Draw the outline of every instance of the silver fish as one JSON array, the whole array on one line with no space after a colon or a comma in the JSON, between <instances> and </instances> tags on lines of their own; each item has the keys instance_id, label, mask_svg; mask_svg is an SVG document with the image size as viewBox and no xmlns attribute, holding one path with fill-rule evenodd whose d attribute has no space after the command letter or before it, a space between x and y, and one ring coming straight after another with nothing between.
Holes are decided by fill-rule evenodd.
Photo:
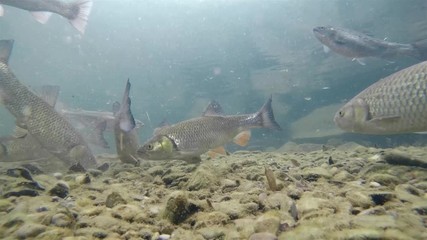
<instances>
[{"instance_id":1,"label":"silver fish","mask_svg":"<svg viewBox=\"0 0 427 240\"><path fill-rule=\"evenodd\" d=\"M86 168L95 167L96 161L87 144L77 130L51 106L31 91L18 80L12 72L7 64L13 47L13 40L0 40L0 101L16 119L17 125L22 128L28 131L31 136L36 139L43 148L69 165L79 163Z\"/></svg>"},{"instance_id":2,"label":"silver fish","mask_svg":"<svg viewBox=\"0 0 427 240\"><path fill-rule=\"evenodd\" d=\"M139 165L139 160L137 157L137 151L139 147L139 140L135 121L132 114L130 107L131 107L131 101L129 95L131 85L128 79L125 90L121 104L115 104L115 125L114 129L116 146L117 153L120 160L124 163L130 163L135 165Z\"/></svg>"},{"instance_id":3,"label":"silver fish","mask_svg":"<svg viewBox=\"0 0 427 240\"><path fill-rule=\"evenodd\" d=\"M345 28L328 26L323 26L319 27L315 27L313 30L315 36L324 46L326 51L330 49L339 54L359 61L360 64L364 65L363 58L372 57L380 58L390 60L400 56L408 56L423 60L427 60L427 41L425 40L412 44L404 44L386 41L368 36L368 35Z\"/></svg>"},{"instance_id":4,"label":"silver fish","mask_svg":"<svg viewBox=\"0 0 427 240\"><path fill-rule=\"evenodd\" d=\"M85 34L84 33L91 10L93 4L93 0L76 0L71 2L67 2L62 0L0 0L0 16L3 16L4 10L1 4L2 4L22 9L30 11L35 19L42 24L46 23L49 19L52 13L58 14L69 20L72 26L78 30L81 34Z\"/></svg>"},{"instance_id":5,"label":"silver fish","mask_svg":"<svg viewBox=\"0 0 427 240\"><path fill-rule=\"evenodd\" d=\"M334 116L334 120L337 126L346 131L350 132L372 134L391 134L417 132L427 132L427 61L425 61L402 70L382 79L368 87L357 95L340 109Z\"/></svg>"},{"instance_id":6,"label":"silver fish","mask_svg":"<svg viewBox=\"0 0 427 240\"><path fill-rule=\"evenodd\" d=\"M218 103L214 102L210 104L202 117L195 118L188 120L169 126L165 126L158 129L154 132L154 136L138 149L138 156L143 159L154 160L181 159L190 162L201 162L200 155L210 150L214 150L217 152L226 153L222 146L234 139L234 142L242 146L246 145L250 137L249 129L254 128L268 128L280 130L280 126L276 123L271 106L272 99L270 97L260 110L256 113L243 115L233 115L225 116L220 112L221 108Z\"/></svg>"}]
</instances>

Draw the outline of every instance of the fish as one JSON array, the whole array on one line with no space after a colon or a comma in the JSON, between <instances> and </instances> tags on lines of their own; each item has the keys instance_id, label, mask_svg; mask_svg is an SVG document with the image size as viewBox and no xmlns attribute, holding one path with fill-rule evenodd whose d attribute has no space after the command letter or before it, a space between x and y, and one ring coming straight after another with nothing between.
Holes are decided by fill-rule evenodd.
<instances>
[{"instance_id":1,"label":"fish","mask_svg":"<svg viewBox=\"0 0 427 240\"><path fill-rule=\"evenodd\" d=\"M66 107L64 103L57 101L60 89L60 87L56 85L43 85L41 88L40 96L51 105L55 107L56 111L62 115L82 134L86 141L90 143L108 150L110 147L104 135L105 132L114 132L115 120L114 112L102 111L93 111L82 109L74 109ZM140 128L145 124L141 121L135 118L136 129Z\"/></svg>"},{"instance_id":2,"label":"fish","mask_svg":"<svg viewBox=\"0 0 427 240\"><path fill-rule=\"evenodd\" d=\"M79 163L86 168L96 167L97 163L95 158L84 139L71 124L65 118L55 111L53 107L43 100L19 81L9 67L8 62L11 52L13 48L14 40L0 40L0 102L16 119L16 125L21 128L26 130L44 149L61 160L68 165L72 165Z\"/></svg>"},{"instance_id":3,"label":"fish","mask_svg":"<svg viewBox=\"0 0 427 240\"><path fill-rule=\"evenodd\" d=\"M44 24L48 21L52 14L52 13L56 13L69 20L70 24L82 34L84 34L87 24L88 18L90 14L93 4L93 0L75 0L71 2L60 0L0 0L0 16L3 16L4 12L4 9L2 5L6 5L17 8L25 10L30 11L34 18L40 23Z\"/></svg>"},{"instance_id":4,"label":"fish","mask_svg":"<svg viewBox=\"0 0 427 240\"><path fill-rule=\"evenodd\" d=\"M422 40L412 44L406 44L391 42L371 37L365 34L349 29L339 27L325 26L321 26L313 28L313 32L316 38L323 44L325 52L329 52L329 49L339 54L357 61L361 64L365 66L364 58L370 57L374 57L388 60L392 60L401 56L407 56L422 60L420 61L427 60L427 40Z\"/></svg>"},{"instance_id":5,"label":"fish","mask_svg":"<svg viewBox=\"0 0 427 240\"><path fill-rule=\"evenodd\" d=\"M123 95L122 104L116 102L113 106L113 110L115 118L114 134L115 134L116 149L119 159L124 163L129 163L138 166L140 161L137 157L137 151L140 145L139 142L138 134L135 120L131 111L131 100L129 96L130 89L131 85L128 78L126 85L125 91Z\"/></svg>"},{"instance_id":6,"label":"fish","mask_svg":"<svg viewBox=\"0 0 427 240\"><path fill-rule=\"evenodd\" d=\"M13 162L29 160L42 159L46 159L51 157L52 155L42 147L38 141L30 135L26 134L25 136L20 137L12 136L0 137L0 162Z\"/></svg>"},{"instance_id":7,"label":"fish","mask_svg":"<svg viewBox=\"0 0 427 240\"><path fill-rule=\"evenodd\" d=\"M282 129L275 120L271 105L272 101L272 97L269 98L258 112L250 114L238 115L224 115L221 111L222 109L216 101L212 101L208 106L201 117L194 118L171 125L167 125L159 128L154 131L153 137L143 144L137 151L138 157L148 160L159 160L178 159L186 161L190 163L197 163L201 161L200 155L210 150L217 153L226 154L225 150L223 146L232 140L237 144L241 146L246 146L250 138L250 128L268 128L278 130Z\"/></svg>"},{"instance_id":8,"label":"fish","mask_svg":"<svg viewBox=\"0 0 427 240\"><path fill-rule=\"evenodd\" d=\"M334 119L335 124L340 128L348 132L379 135L386 134L414 133L427 131L427 60L394 73L380 80L363 90L336 112Z\"/></svg>"}]
</instances>

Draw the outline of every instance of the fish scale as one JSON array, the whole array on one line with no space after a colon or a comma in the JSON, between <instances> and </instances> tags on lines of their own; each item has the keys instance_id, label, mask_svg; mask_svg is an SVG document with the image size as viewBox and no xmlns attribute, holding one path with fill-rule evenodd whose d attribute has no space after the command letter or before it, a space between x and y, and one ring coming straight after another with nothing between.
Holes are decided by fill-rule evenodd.
<instances>
[{"instance_id":1,"label":"fish scale","mask_svg":"<svg viewBox=\"0 0 427 240\"><path fill-rule=\"evenodd\" d=\"M16 119L19 126L27 130L29 134L37 140L43 148L47 150L52 154L63 160L70 165L79 162L85 167L95 167L96 161L88 146L79 133L75 130L73 126L58 113L47 103L40 98L21 83L10 70L6 62L0 62L0 97L3 104ZM7 59L13 45L13 41L9 40L0 40L0 54L6 55L1 59Z\"/></svg>"},{"instance_id":2,"label":"fish scale","mask_svg":"<svg viewBox=\"0 0 427 240\"><path fill-rule=\"evenodd\" d=\"M402 70L380 80L361 92L351 100L336 114L334 119L338 126L349 131L356 132L378 134L406 133L411 132L422 132L427 131L427 62L423 62ZM340 113L345 115L340 118Z\"/></svg>"}]
</instances>

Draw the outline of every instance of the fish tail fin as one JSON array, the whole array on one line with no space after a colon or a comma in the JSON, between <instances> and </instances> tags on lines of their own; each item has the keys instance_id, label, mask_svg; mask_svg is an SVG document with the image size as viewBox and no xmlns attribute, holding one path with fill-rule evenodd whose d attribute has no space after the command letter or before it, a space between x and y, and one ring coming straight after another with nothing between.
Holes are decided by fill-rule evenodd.
<instances>
[{"instance_id":1,"label":"fish tail fin","mask_svg":"<svg viewBox=\"0 0 427 240\"><path fill-rule=\"evenodd\" d=\"M415 50L413 56L418 59L423 61L426 60L427 60L427 39L423 39L423 40L418 41L412 44L411 44Z\"/></svg>"},{"instance_id":2,"label":"fish tail fin","mask_svg":"<svg viewBox=\"0 0 427 240\"><path fill-rule=\"evenodd\" d=\"M11 54L13 48L14 40L0 40L0 62L3 63L8 64L8 61Z\"/></svg>"},{"instance_id":3,"label":"fish tail fin","mask_svg":"<svg viewBox=\"0 0 427 240\"><path fill-rule=\"evenodd\" d=\"M48 23L47 22L50 18L52 16L52 12L44 12L40 11L36 11L34 12L30 12L34 19L38 22L42 24Z\"/></svg>"},{"instance_id":4,"label":"fish tail fin","mask_svg":"<svg viewBox=\"0 0 427 240\"><path fill-rule=\"evenodd\" d=\"M68 19L70 22L72 26L78 30L81 34L84 34L89 16L91 12L93 4L93 0L77 0L71 4L71 8L73 12L73 17Z\"/></svg>"},{"instance_id":5,"label":"fish tail fin","mask_svg":"<svg viewBox=\"0 0 427 240\"><path fill-rule=\"evenodd\" d=\"M274 115L271 103L272 103L272 97L270 94L270 97L256 114L257 115L256 117L259 121L261 127L263 127L278 130L282 130L282 129L279 124L275 121Z\"/></svg>"}]
</instances>

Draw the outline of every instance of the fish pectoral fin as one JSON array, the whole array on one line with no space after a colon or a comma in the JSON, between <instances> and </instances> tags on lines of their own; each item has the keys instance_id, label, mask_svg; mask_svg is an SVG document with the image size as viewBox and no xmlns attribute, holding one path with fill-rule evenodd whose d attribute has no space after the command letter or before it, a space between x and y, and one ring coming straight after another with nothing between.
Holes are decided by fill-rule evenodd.
<instances>
[{"instance_id":1,"label":"fish pectoral fin","mask_svg":"<svg viewBox=\"0 0 427 240\"><path fill-rule=\"evenodd\" d=\"M214 149L209 150L207 153L209 156L209 157L214 158L218 156L219 155L227 155L227 153L224 147L223 146L219 146L221 147L218 147Z\"/></svg>"},{"instance_id":2,"label":"fish pectoral fin","mask_svg":"<svg viewBox=\"0 0 427 240\"><path fill-rule=\"evenodd\" d=\"M251 135L251 131L248 130L240 132L235 138L234 136L233 142L240 146L246 146L248 143L250 139Z\"/></svg>"},{"instance_id":3,"label":"fish pectoral fin","mask_svg":"<svg viewBox=\"0 0 427 240\"><path fill-rule=\"evenodd\" d=\"M353 58L352 61L356 61L361 65L365 66L366 65L365 60L364 58Z\"/></svg>"},{"instance_id":4,"label":"fish pectoral fin","mask_svg":"<svg viewBox=\"0 0 427 240\"><path fill-rule=\"evenodd\" d=\"M380 117L375 117L369 120L369 123L376 124L384 124L391 123L395 121L397 121L402 117L398 116L382 116Z\"/></svg>"},{"instance_id":5,"label":"fish pectoral fin","mask_svg":"<svg viewBox=\"0 0 427 240\"><path fill-rule=\"evenodd\" d=\"M323 45L323 50L325 53L329 53L331 51L330 48L325 45Z\"/></svg>"},{"instance_id":6,"label":"fish pectoral fin","mask_svg":"<svg viewBox=\"0 0 427 240\"><path fill-rule=\"evenodd\" d=\"M1 4L0 6L0 17L3 16L4 16L4 8Z\"/></svg>"},{"instance_id":7,"label":"fish pectoral fin","mask_svg":"<svg viewBox=\"0 0 427 240\"><path fill-rule=\"evenodd\" d=\"M18 126L16 126L14 132L13 136L16 138L25 138L23 137L27 136L28 132L27 130Z\"/></svg>"},{"instance_id":8,"label":"fish pectoral fin","mask_svg":"<svg viewBox=\"0 0 427 240\"><path fill-rule=\"evenodd\" d=\"M54 109L58 98L60 87L56 85L43 85L41 89L41 92L40 97L51 106L52 106Z\"/></svg>"},{"instance_id":9,"label":"fish pectoral fin","mask_svg":"<svg viewBox=\"0 0 427 240\"><path fill-rule=\"evenodd\" d=\"M34 12L30 12L34 19L38 22L42 24L48 23L47 22L51 16L52 14L52 12L44 12L40 11L36 11Z\"/></svg>"}]
</instances>

